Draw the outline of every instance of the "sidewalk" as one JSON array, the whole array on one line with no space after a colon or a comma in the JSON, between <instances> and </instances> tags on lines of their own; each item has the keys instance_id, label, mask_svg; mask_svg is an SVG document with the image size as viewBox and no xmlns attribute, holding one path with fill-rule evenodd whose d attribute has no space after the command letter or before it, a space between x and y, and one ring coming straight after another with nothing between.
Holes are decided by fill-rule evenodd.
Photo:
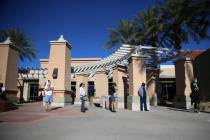
<instances>
[{"instance_id":1,"label":"sidewalk","mask_svg":"<svg viewBox=\"0 0 210 140\"><path fill-rule=\"evenodd\" d=\"M0 122L11 123L26 123L30 122L43 121L41 120L46 119L44 120L57 117L86 117L94 115L95 113L91 112L93 113L87 111L86 113L81 113L80 110L80 106L76 105L71 105L63 107L52 107L52 109L50 112L46 112L44 106L43 108L42 102L36 102L34 103L28 103L20 104L18 108L18 109L6 112L4 112L0 113Z\"/></svg>"},{"instance_id":2,"label":"sidewalk","mask_svg":"<svg viewBox=\"0 0 210 140\"><path fill-rule=\"evenodd\" d=\"M0 113L0 137L1 140L209 140L210 136L210 113L192 113L181 110L175 110L165 107L151 107L151 111L146 112L125 110L119 110L115 113L109 111L102 108L96 107L91 108L85 113L80 113L80 105L71 105L55 109L50 112L45 112L40 103L27 103L18 109L10 112Z\"/></svg>"}]
</instances>

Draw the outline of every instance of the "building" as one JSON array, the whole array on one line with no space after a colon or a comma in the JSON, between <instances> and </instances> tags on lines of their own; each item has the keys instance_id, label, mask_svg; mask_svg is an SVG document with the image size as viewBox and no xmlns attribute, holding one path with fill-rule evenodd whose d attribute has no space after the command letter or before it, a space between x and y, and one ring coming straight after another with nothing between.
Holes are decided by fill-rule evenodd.
<instances>
[{"instance_id":1,"label":"building","mask_svg":"<svg viewBox=\"0 0 210 140\"><path fill-rule=\"evenodd\" d=\"M50 75L49 72L50 67L52 58L56 65L59 60L62 53L65 53L65 59L71 58L70 59L71 62L64 66L69 69L68 73L63 73L69 76L66 76L72 81L68 84L63 84L68 88L70 92L66 96L68 100L67 103L71 101L70 95L69 95L73 88L77 89L76 90L76 103L80 103L79 98L79 84L83 82L86 84L86 93L89 86L93 86L95 90L95 103L99 103L105 106L105 101L109 93L109 88L113 83L117 83L118 105L119 108L139 108L139 99L137 93L138 89L142 82L147 83L149 93L148 104L157 105L157 98L155 101L154 97L157 97L155 91L155 83L151 82L150 70L147 71L146 64L147 55L142 55L142 57L132 53L137 53L137 51L133 49L133 46L125 45L121 47L115 52L111 55L106 58L72 58L66 54L66 48L71 48L65 39L61 36L57 41L50 41L51 46L50 57L47 59L40 59L40 69L19 69L19 92L18 96L23 100L27 101L32 100L41 100L43 93L43 87L45 80L54 75L60 76L59 71L61 67L54 68ZM161 90L168 91L163 94L158 95L158 100L163 100L167 95L166 101L172 100L168 92L170 88L169 81L175 81L174 71L174 67L168 66L160 66L160 76L161 86L164 84L169 86L166 88L161 88ZM148 54L147 50L152 49L143 46L141 51ZM53 84L58 84L54 82L54 78L51 78ZM65 49L60 50L61 47ZM58 83L61 87L63 86L59 83ZM55 46L60 44L61 46ZM152 79L154 82L154 76ZM63 46L61 45L63 42Z\"/></svg>"},{"instance_id":2,"label":"building","mask_svg":"<svg viewBox=\"0 0 210 140\"><path fill-rule=\"evenodd\" d=\"M89 86L93 86L95 90L94 102L99 104L104 107L106 107L107 99L109 92L109 87L115 82L117 86L118 104L118 108L121 108L135 110L139 110L140 105L139 104L138 90L142 82L146 83L149 95L148 101L148 105L163 105L180 107L180 106L188 108L190 91L189 88L190 78L182 76L184 71L186 76L189 71L185 70L185 60L187 60L189 53L182 53L178 54L168 49L162 48L157 48L146 46L139 46L123 45L111 55L105 58L71 58L71 50L72 46L65 40L62 35L58 40L50 41L50 53L49 58L40 59L40 68L36 69L19 69L18 80L18 92L17 96L20 101L38 101L42 100L44 83L47 80L51 80L54 86L54 101L53 105L58 106L63 106L69 104L71 101L71 96L72 89L76 89L76 103L80 104L79 95L79 83L85 83L86 87L85 86L86 93ZM153 65L162 63L174 58L177 58L174 65L162 65L158 68L154 68ZM155 62L151 63L152 57L150 57L155 53L160 56ZM198 64L201 60L196 57L193 61ZM183 81L187 82L188 87L184 87L183 86ZM205 95L208 90L205 89ZM205 61L203 57L201 61ZM189 68L193 68L191 64ZM195 76L191 75L191 79ZM205 96L205 101L208 96ZM208 53L207 55L204 57L208 57ZM180 63L182 60L184 63ZM183 89L187 88L187 90Z\"/></svg>"}]
</instances>

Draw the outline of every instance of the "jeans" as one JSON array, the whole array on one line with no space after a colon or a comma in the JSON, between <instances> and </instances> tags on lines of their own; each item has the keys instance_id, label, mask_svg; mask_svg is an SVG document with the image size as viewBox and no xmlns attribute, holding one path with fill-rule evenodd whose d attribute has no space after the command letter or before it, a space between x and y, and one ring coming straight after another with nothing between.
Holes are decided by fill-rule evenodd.
<instances>
[{"instance_id":1,"label":"jeans","mask_svg":"<svg viewBox=\"0 0 210 140\"><path fill-rule=\"evenodd\" d=\"M140 110L143 111L143 106L145 111L147 110L147 108L146 97L140 97Z\"/></svg>"},{"instance_id":2,"label":"jeans","mask_svg":"<svg viewBox=\"0 0 210 140\"><path fill-rule=\"evenodd\" d=\"M80 96L81 102L81 112L85 112L85 101L82 96L81 98Z\"/></svg>"}]
</instances>

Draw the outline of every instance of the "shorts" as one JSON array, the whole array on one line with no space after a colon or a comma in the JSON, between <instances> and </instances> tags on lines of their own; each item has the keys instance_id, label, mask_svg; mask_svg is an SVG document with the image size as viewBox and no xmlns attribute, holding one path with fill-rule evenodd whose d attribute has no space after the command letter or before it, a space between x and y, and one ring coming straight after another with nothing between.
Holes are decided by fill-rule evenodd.
<instances>
[{"instance_id":1,"label":"shorts","mask_svg":"<svg viewBox=\"0 0 210 140\"><path fill-rule=\"evenodd\" d=\"M45 103L49 103L53 102L53 96L51 95L45 95L44 97L44 101Z\"/></svg>"}]
</instances>

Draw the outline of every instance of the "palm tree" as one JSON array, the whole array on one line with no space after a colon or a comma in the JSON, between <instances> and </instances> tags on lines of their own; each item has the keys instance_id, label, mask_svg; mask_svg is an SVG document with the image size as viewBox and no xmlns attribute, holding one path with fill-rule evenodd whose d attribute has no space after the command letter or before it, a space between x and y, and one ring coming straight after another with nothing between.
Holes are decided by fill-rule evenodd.
<instances>
[{"instance_id":1,"label":"palm tree","mask_svg":"<svg viewBox=\"0 0 210 140\"><path fill-rule=\"evenodd\" d=\"M137 31L135 25L135 24L134 20L125 20L124 19L120 20L117 30L113 28L109 29L109 39L106 45L107 48L118 47L123 44L137 45L137 39L136 41Z\"/></svg>"},{"instance_id":2,"label":"palm tree","mask_svg":"<svg viewBox=\"0 0 210 140\"><path fill-rule=\"evenodd\" d=\"M182 44L187 42L191 37L194 41L198 42L202 39L205 39L209 37L208 33L208 29L210 25L210 9L209 11L210 1L208 0L167 0L160 6L163 22L166 28L162 37L161 38L160 45L171 46L179 50L180 49L182 48Z\"/></svg>"},{"instance_id":3,"label":"palm tree","mask_svg":"<svg viewBox=\"0 0 210 140\"><path fill-rule=\"evenodd\" d=\"M141 33L139 35L140 42L144 42L143 43L154 47L158 47L159 43L158 45L159 39L159 35L163 30L162 18L159 13L160 13L159 8L157 7L153 7L145 10L141 13L138 14L136 20L135 19L137 27Z\"/></svg>"},{"instance_id":4,"label":"palm tree","mask_svg":"<svg viewBox=\"0 0 210 140\"><path fill-rule=\"evenodd\" d=\"M1 42L5 41L9 36L12 42L19 51L20 54L19 57L22 62L25 58L26 59L30 60L30 61L36 57L37 50L33 47L32 48L32 43L30 39L26 37L24 33L18 29L12 28L8 29L2 30L0 32L0 42Z\"/></svg>"},{"instance_id":5,"label":"palm tree","mask_svg":"<svg viewBox=\"0 0 210 140\"><path fill-rule=\"evenodd\" d=\"M136 20L135 19L137 27L137 28L141 29L139 38L141 43L157 48L159 47L159 41L162 33L164 29L164 25L162 22L162 18L161 16L159 7L153 7L145 10L141 13L138 14ZM151 76L154 76L156 81L155 92L157 95L158 88L159 74L158 65L159 57L157 53L157 49L153 49L151 50L150 51L150 55L151 59L147 60L147 64L149 64L151 68L147 70L147 74ZM156 100L154 101L157 101L157 96L155 96L152 98Z\"/></svg>"},{"instance_id":6,"label":"palm tree","mask_svg":"<svg viewBox=\"0 0 210 140\"><path fill-rule=\"evenodd\" d=\"M161 16L159 7L153 7L145 10L141 13L138 14L136 19L135 20L137 27L138 30L139 28L138 37L139 41L137 41L142 43L140 44L148 45L157 48L160 46L159 43L159 41L161 37L161 33L162 33L164 29L164 25L162 22L162 18ZM157 50L158 49L154 49L150 51L150 55L152 58L150 62L153 66L155 68L157 68L157 61L159 60L156 52Z\"/></svg>"}]
</instances>

